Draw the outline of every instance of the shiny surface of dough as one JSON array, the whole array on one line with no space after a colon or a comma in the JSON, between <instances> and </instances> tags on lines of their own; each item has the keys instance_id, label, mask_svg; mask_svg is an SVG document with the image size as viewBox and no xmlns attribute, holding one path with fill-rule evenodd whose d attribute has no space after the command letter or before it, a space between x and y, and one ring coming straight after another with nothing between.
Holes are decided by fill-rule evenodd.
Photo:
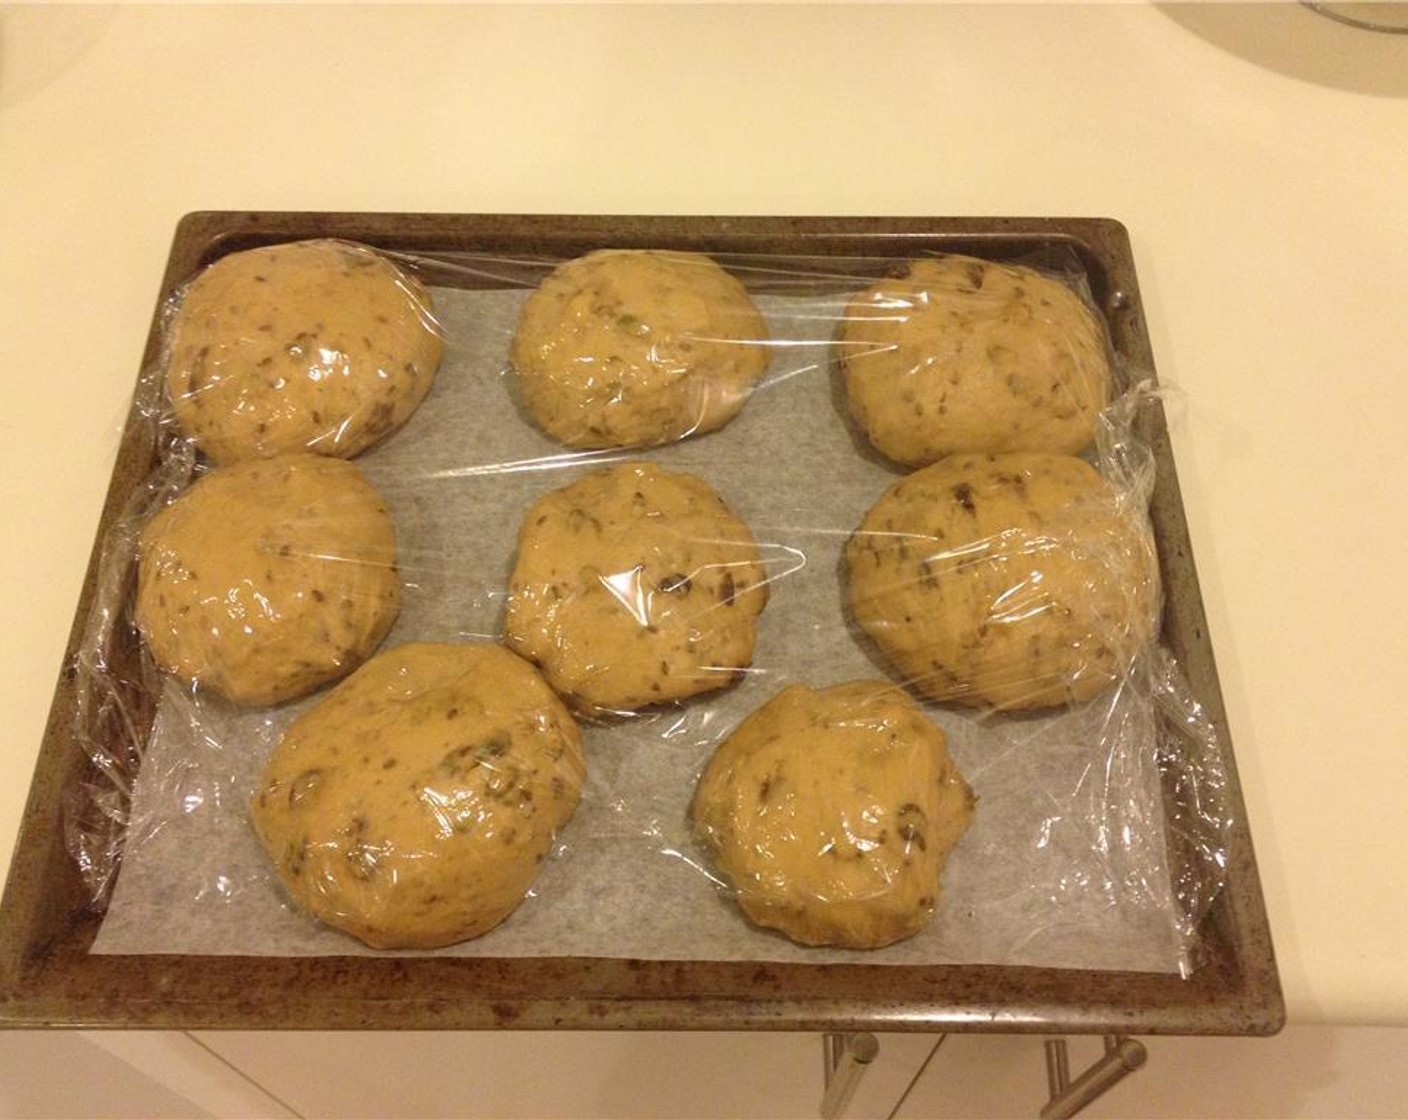
<instances>
[{"instance_id":1,"label":"shiny surface of dough","mask_svg":"<svg viewBox=\"0 0 1408 1120\"><path fill-rule=\"evenodd\" d=\"M956 455L901 479L873 506L845 548L848 591L851 612L910 687L940 702L1008 709L1043 709L1088 699L1113 685L1156 631L1160 603L1157 558L1142 510L1128 508L1109 484L1085 461L1065 455Z\"/></svg>"},{"instance_id":2,"label":"shiny surface of dough","mask_svg":"<svg viewBox=\"0 0 1408 1120\"><path fill-rule=\"evenodd\" d=\"M952 453L1022 451L1077 453L1092 442L1097 414L1109 402L1112 380L1104 329L1094 311L1067 285L1031 269L956 256L912 262L902 277L883 280L850 302L837 337L851 413L877 450L897 461L918 467Z\"/></svg>"},{"instance_id":3,"label":"shiny surface of dough","mask_svg":"<svg viewBox=\"0 0 1408 1120\"><path fill-rule=\"evenodd\" d=\"M301 450L344 458L353 457L401 426L427 396L444 350L426 289L384 257L368 248L345 242L322 240L277 245L231 254L211 264L186 287L171 323L166 386L180 426L216 464Z\"/></svg>"},{"instance_id":4,"label":"shiny surface of dough","mask_svg":"<svg viewBox=\"0 0 1408 1120\"><path fill-rule=\"evenodd\" d=\"M244 705L272 705L301 695L350 671L375 649L393 624L401 606L394 526L381 497L352 464L305 453L248 461L208 472L149 521L140 535L136 621L151 653L162 669Z\"/></svg>"},{"instance_id":5,"label":"shiny surface of dough","mask_svg":"<svg viewBox=\"0 0 1408 1120\"><path fill-rule=\"evenodd\" d=\"M586 773L579 732L570 715L532 667L497 644L405 644L378 655L291 725L269 760L251 806L252 822L290 899L313 915L377 948L436 948L480 935L498 924L520 904L557 834L574 813Z\"/></svg>"},{"instance_id":6,"label":"shiny surface of dough","mask_svg":"<svg viewBox=\"0 0 1408 1120\"><path fill-rule=\"evenodd\" d=\"M550 683L585 711L623 712L728 686L752 660L758 617L767 599L765 576L753 535L706 483L691 475L667 471L647 462L631 462L596 471L537 500L523 518L509 591L505 633L511 647L540 666Z\"/></svg>"},{"instance_id":7,"label":"shiny surface of dough","mask_svg":"<svg viewBox=\"0 0 1408 1120\"><path fill-rule=\"evenodd\" d=\"M746 915L802 944L874 949L914 935L928 923L936 907L943 864L973 818L973 795L947 753L945 737L906 693L893 684L866 681L816 691L802 686L789 686L745 720L718 748L698 783L692 811L695 828Z\"/></svg>"},{"instance_id":8,"label":"shiny surface of dough","mask_svg":"<svg viewBox=\"0 0 1408 1120\"><path fill-rule=\"evenodd\" d=\"M737 414L768 365L767 326L741 283L704 255L680 252L603 250L560 265L524 304L510 354L526 409L542 430L569 447L587 448L654 446L717 429Z\"/></svg>"}]
</instances>

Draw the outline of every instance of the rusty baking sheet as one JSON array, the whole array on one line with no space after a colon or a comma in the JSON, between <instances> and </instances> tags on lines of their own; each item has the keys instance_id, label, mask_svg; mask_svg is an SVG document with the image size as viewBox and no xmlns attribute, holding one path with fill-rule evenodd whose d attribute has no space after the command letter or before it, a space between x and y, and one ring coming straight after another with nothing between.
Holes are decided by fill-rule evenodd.
<instances>
[{"instance_id":1,"label":"rusty baking sheet","mask_svg":"<svg viewBox=\"0 0 1408 1120\"><path fill-rule=\"evenodd\" d=\"M1163 638L1218 733L1231 818L1225 883L1203 920L1200 964L1190 975L1005 966L816 964L579 958L119 956L89 952L101 922L64 839L64 815L92 775L72 731L78 696L73 667L96 591L98 558L106 532L155 462L148 428L135 412L124 435L29 797L0 915L0 1025L93 1027L446 1029L521 1028L907 1030L1067 1033L1268 1034L1280 1029L1285 1017L1273 950L1163 414L1153 408L1141 433L1154 451L1158 479L1151 510L1167 592ZM1007 259L1057 248L1078 256L1123 361L1152 375L1153 367L1128 235L1110 219L934 218L744 218L213 212L188 215L176 232L141 368L159 357L161 309L171 292L203 266L227 253L264 244L313 237L338 237L413 254L498 253L564 258L602 247L673 248L794 258L904 258L946 251ZM137 659L138 650L118 648L110 657ZM149 720L155 698L136 697Z\"/></svg>"}]
</instances>

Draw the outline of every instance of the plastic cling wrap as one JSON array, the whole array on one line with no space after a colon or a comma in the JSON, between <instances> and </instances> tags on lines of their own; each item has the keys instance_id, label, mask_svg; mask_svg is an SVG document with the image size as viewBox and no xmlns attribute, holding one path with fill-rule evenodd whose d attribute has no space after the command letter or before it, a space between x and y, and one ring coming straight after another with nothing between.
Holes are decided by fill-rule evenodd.
<instances>
[{"instance_id":1,"label":"plastic cling wrap","mask_svg":"<svg viewBox=\"0 0 1408 1120\"><path fill-rule=\"evenodd\" d=\"M948 757L945 738L899 687L867 680L816 690L796 685L784 689L736 727L714 753L697 787L692 812L698 835L751 920L803 944L869 949L900 942L922 930L934 913L944 863L970 823L973 809L972 793Z\"/></svg>"},{"instance_id":2,"label":"plastic cling wrap","mask_svg":"<svg viewBox=\"0 0 1408 1120\"><path fill-rule=\"evenodd\" d=\"M1079 588L1098 592L1068 677L1097 662L1080 644L1105 639L1099 686L1021 710L991 699L935 699L873 638L853 605L851 543L869 512L913 471L876 451L848 406L838 338L848 308L893 262L722 257L718 263L747 290L765 327L761 337L724 344L764 349L768 365L742 405L710 431L573 451L533 421L510 358L525 301L563 261L449 254L395 261L434 280L426 293L445 350L432 388L398 430L353 460L394 520L400 608L379 657L414 643L505 643L526 549L537 549L533 595L575 603L588 587L599 620L521 630L581 644L556 684L580 726L586 774L576 812L560 827L523 903L485 934L436 949L373 949L291 905L249 820L266 765L287 730L340 685L275 706L235 705L208 688L163 675L148 658L140 674L115 673L112 649L137 642L131 594L140 527L210 468L175 421L157 368L139 386L142 420L158 449L158 466L109 540L100 599L82 656L80 731L98 770L69 817L71 843L107 911L94 951L291 956L419 951L481 955L1002 964L1178 972L1194 966L1197 924L1221 885L1227 826L1217 739L1166 649L1138 636L1157 609L1157 572L1133 589L1119 585L1101 539L1137 560L1145 547L1104 529L1082 544L1091 563L1068 579L1042 568L1043 555L1070 556L1070 534L1059 526L1025 528L1021 546L994 552L980 540L1017 540L1000 527L950 549L955 563L1012 573L997 630L1026 616L1079 614ZM753 713L792 685L819 691L865 681L910 690L972 795L973 817L945 862L937 901L916 932L876 949L805 946L748 921L690 814L695 791L719 745ZM1136 420L1153 399L1138 374L1115 363L1110 404L1099 412L1085 458L1137 543L1153 475ZM618 486L629 517L574 499L536 533L527 515L606 475L639 470L649 479L688 477L687 496ZM585 307L637 339L650 333L651 318L598 297ZM1089 301L1075 261L1056 255L1023 262ZM654 694L649 686L677 673L710 678L708 686ZM601 701L588 685L610 683L623 675L645 691ZM619 377L604 403L631 406L631 380ZM641 360L679 361L679 337ZM728 654L706 652L720 630L734 640ZM683 349L701 348L698 325L684 329ZM959 516L975 499L949 487ZM522 641L509 647L545 663L550 659ZM924 607L942 621L952 604Z\"/></svg>"},{"instance_id":3,"label":"plastic cling wrap","mask_svg":"<svg viewBox=\"0 0 1408 1120\"><path fill-rule=\"evenodd\" d=\"M496 643L405 643L376 656L309 710L284 734L266 767L250 806L254 825L287 894L320 920L378 948L434 948L483 934L515 910L561 828L576 809L585 770L578 728L567 711L531 667Z\"/></svg>"}]
</instances>

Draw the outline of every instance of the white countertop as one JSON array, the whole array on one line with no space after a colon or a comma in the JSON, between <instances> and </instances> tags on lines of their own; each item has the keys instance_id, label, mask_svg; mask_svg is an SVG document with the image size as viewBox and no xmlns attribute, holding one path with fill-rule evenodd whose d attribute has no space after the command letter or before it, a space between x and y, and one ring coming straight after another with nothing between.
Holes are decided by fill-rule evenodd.
<instances>
[{"instance_id":1,"label":"white countertop","mask_svg":"<svg viewBox=\"0 0 1408 1120\"><path fill-rule=\"evenodd\" d=\"M200 209L620 213L1108 216L1130 228L1159 375L1177 391L1170 407L1177 462L1292 1022L1408 1024L1408 863L1403 854L1408 592L1408 39L1350 30L1295 6L1036 6L514 7L0 7L0 376L3 380L3 668L0 672L0 867L7 866L173 231L182 214Z\"/></svg>"}]
</instances>

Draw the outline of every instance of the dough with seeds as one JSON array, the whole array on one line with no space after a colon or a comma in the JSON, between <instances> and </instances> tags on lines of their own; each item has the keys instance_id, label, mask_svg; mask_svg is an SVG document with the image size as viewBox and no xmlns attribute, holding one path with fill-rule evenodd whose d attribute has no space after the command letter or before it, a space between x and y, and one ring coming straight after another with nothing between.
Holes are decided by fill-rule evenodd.
<instances>
[{"instance_id":1,"label":"dough with seeds","mask_svg":"<svg viewBox=\"0 0 1408 1120\"><path fill-rule=\"evenodd\" d=\"M1072 456L1013 453L998 455L954 455L893 484L867 514L844 550L851 613L905 682L923 696L945 703L1013 710L1061 706L1095 697L1127 673L1135 656L1156 633L1160 602L1157 557L1143 508L1117 491L1088 463Z\"/></svg>"},{"instance_id":2,"label":"dough with seeds","mask_svg":"<svg viewBox=\"0 0 1408 1120\"><path fill-rule=\"evenodd\" d=\"M704 480L643 462L629 462L593 472L535 501L521 522L507 608L506 630L509 646L541 667L548 681L582 711L599 713L622 712L727 687L751 664L759 617L767 598L764 570L751 532Z\"/></svg>"},{"instance_id":3,"label":"dough with seeds","mask_svg":"<svg viewBox=\"0 0 1408 1120\"><path fill-rule=\"evenodd\" d=\"M801 685L788 687L748 717L715 751L698 783L692 808L693 826L747 917L800 943L862 949L878 948L915 935L930 921L937 907L944 864L971 821L975 800L949 755L944 734L902 689L888 682L860 681L817 691Z\"/></svg>"},{"instance_id":4,"label":"dough with seeds","mask_svg":"<svg viewBox=\"0 0 1408 1120\"><path fill-rule=\"evenodd\" d=\"M252 823L290 900L319 919L377 948L437 948L481 935L503 921L524 899L555 839L575 811L586 772L579 730L564 706L531 666L497 644L422 644L400 645L373 658L290 726L266 765L251 807Z\"/></svg>"},{"instance_id":5,"label":"dough with seeds","mask_svg":"<svg viewBox=\"0 0 1408 1120\"><path fill-rule=\"evenodd\" d=\"M1078 453L1093 441L1097 416L1110 400L1112 381L1106 332L1096 312L1068 285L1034 269L957 256L911 262L902 275L879 281L849 303L839 331L838 344L850 412L873 446L888 458L917 467L953 453L1023 451Z\"/></svg>"},{"instance_id":6,"label":"dough with seeds","mask_svg":"<svg viewBox=\"0 0 1408 1120\"><path fill-rule=\"evenodd\" d=\"M736 416L768 367L766 324L742 284L707 256L694 253L635 250L602 250L564 263L552 272L523 306L510 354L525 410L543 431L566 446L577 448L639 447L659 445L717 429Z\"/></svg>"},{"instance_id":7,"label":"dough with seeds","mask_svg":"<svg viewBox=\"0 0 1408 1120\"><path fill-rule=\"evenodd\" d=\"M164 670L241 705L272 705L303 695L355 668L379 645L398 615L401 595L393 520L380 495L353 464L308 453L246 461L205 474L146 524L139 538L135 620L153 657Z\"/></svg>"},{"instance_id":8,"label":"dough with seeds","mask_svg":"<svg viewBox=\"0 0 1408 1120\"><path fill-rule=\"evenodd\" d=\"M314 240L269 246L230 254L211 264L184 288L170 324L164 381L180 427L215 464L300 450L350 459L402 426L428 394L444 350L428 292L416 279L370 248L342 241Z\"/></svg>"}]
</instances>

